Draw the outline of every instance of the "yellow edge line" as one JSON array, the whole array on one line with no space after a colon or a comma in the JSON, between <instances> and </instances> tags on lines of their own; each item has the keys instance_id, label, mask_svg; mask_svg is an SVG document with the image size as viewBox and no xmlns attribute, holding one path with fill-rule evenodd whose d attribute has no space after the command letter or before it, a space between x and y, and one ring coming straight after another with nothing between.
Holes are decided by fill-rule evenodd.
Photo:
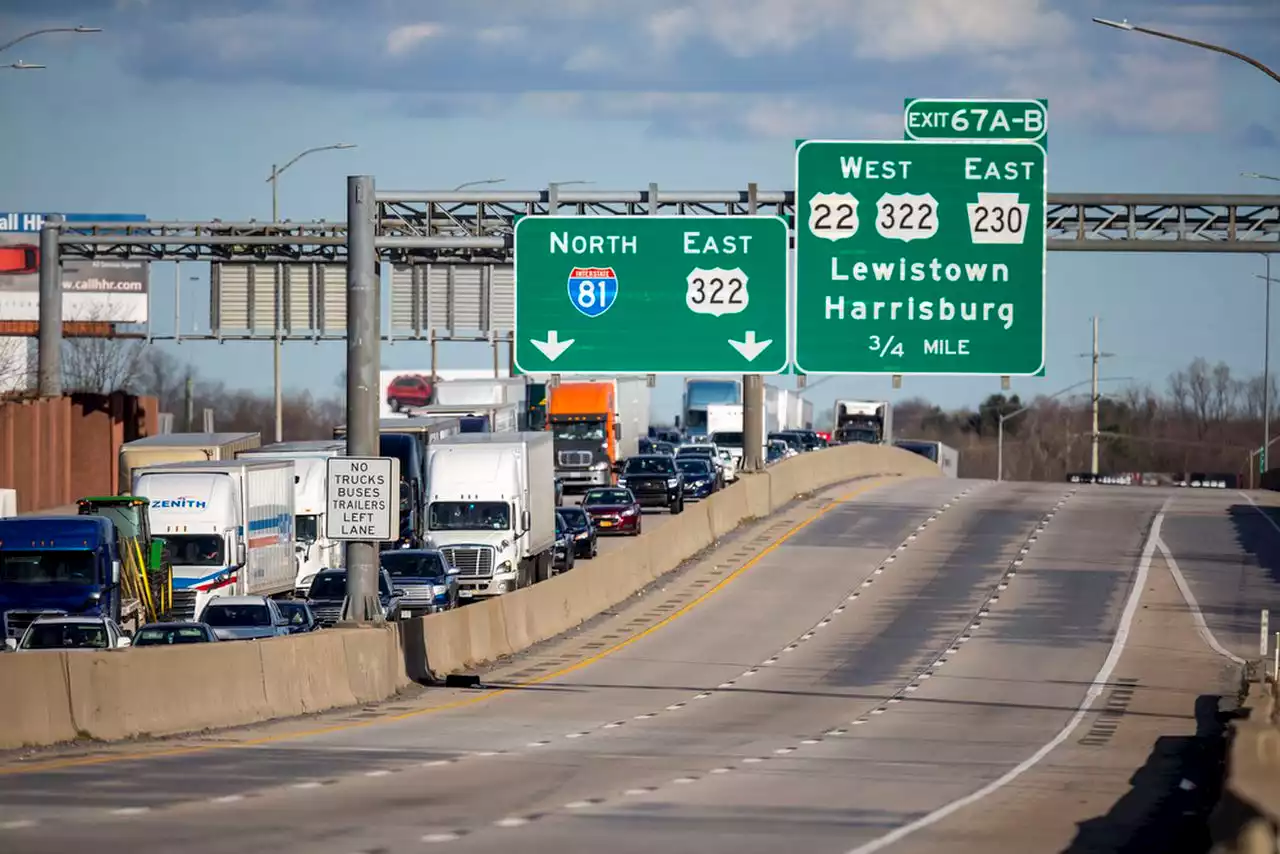
<instances>
[{"instance_id":1,"label":"yellow edge line","mask_svg":"<svg viewBox=\"0 0 1280 854\"><path fill-rule=\"evenodd\" d=\"M654 633L695 608L747 571L798 533L837 507L873 489L883 485L898 476L880 476L847 493L793 526L737 569L685 605L653 625L610 647L553 672L508 687L497 689L460 699L399 714L302 731L297 731L231 743L206 744L166 750L59 759L0 768L0 776L17 775L79 767L189 755L211 751L249 747L300 739L395 722L435 713L466 707L562 677L604 659Z\"/></svg>"}]
</instances>

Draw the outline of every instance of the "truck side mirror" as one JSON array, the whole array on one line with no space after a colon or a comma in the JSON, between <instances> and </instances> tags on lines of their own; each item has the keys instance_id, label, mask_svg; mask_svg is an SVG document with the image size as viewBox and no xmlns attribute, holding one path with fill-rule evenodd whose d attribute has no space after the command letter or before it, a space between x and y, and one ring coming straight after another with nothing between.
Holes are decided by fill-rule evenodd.
<instances>
[{"instance_id":1,"label":"truck side mirror","mask_svg":"<svg viewBox=\"0 0 1280 854\"><path fill-rule=\"evenodd\" d=\"M616 422L613 426L613 435L615 440L619 440L622 439L623 432L622 429L622 425Z\"/></svg>"},{"instance_id":2,"label":"truck side mirror","mask_svg":"<svg viewBox=\"0 0 1280 854\"><path fill-rule=\"evenodd\" d=\"M111 584L116 585L120 584L121 566L121 562L118 560L113 560L111 567Z\"/></svg>"},{"instance_id":3,"label":"truck side mirror","mask_svg":"<svg viewBox=\"0 0 1280 854\"><path fill-rule=\"evenodd\" d=\"M241 566L245 565L247 562L247 557L246 546L244 542L240 541L237 543L236 554L237 564Z\"/></svg>"}]
</instances>

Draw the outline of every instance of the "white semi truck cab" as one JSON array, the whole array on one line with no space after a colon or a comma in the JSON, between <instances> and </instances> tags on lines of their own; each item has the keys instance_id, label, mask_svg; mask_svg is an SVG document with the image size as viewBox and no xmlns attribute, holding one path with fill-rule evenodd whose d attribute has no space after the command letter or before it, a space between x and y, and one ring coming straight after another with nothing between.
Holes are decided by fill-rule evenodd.
<instances>
[{"instance_id":1,"label":"white semi truck cab","mask_svg":"<svg viewBox=\"0 0 1280 854\"><path fill-rule=\"evenodd\" d=\"M431 544L443 552L447 561L457 568L461 597L470 598L500 595L546 579L550 574L555 535L554 456L550 433L465 433L435 442L429 447L428 466L429 502L427 512L427 536Z\"/></svg>"}]
</instances>

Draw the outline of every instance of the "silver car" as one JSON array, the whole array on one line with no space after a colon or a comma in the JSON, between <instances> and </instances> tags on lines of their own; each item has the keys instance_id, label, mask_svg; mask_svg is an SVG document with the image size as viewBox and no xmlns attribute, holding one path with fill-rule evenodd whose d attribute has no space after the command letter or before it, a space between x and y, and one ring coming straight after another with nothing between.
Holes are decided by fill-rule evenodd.
<instances>
[{"instance_id":1,"label":"silver car","mask_svg":"<svg viewBox=\"0 0 1280 854\"><path fill-rule=\"evenodd\" d=\"M219 640L239 640L260 639L284 636L290 633L290 624L271 598L263 596L227 596L213 598L203 610L198 621L211 627Z\"/></svg>"},{"instance_id":2,"label":"silver car","mask_svg":"<svg viewBox=\"0 0 1280 854\"><path fill-rule=\"evenodd\" d=\"M28 626L20 641L10 638L5 639L6 649L22 651L55 650L104 650L128 648L132 641L113 620L106 617L56 616L38 618Z\"/></svg>"}]
</instances>

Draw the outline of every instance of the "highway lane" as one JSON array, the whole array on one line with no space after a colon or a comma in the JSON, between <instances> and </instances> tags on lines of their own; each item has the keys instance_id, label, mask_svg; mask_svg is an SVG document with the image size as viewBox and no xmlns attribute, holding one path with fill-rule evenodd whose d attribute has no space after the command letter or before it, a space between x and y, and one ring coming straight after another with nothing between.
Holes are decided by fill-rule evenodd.
<instances>
[{"instance_id":1,"label":"highway lane","mask_svg":"<svg viewBox=\"0 0 1280 854\"><path fill-rule=\"evenodd\" d=\"M1199 603L1207 623L1221 643L1237 655L1257 657L1259 647L1259 625L1261 609L1275 609L1275 628L1280 630L1280 507L1273 506L1280 498L1273 493L1185 489L1175 493L1162 534Z\"/></svg>"},{"instance_id":2,"label":"highway lane","mask_svg":"<svg viewBox=\"0 0 1280 854\"><path fill-rule=\"evenodd\" d=\"M136 851L158 832L154 825L175 821L192 831L194 845L218 845L189 813L241 809L230 804L252 804L255 816L277 801L310 813L313 820L328 822L330 809L312 810L314 800L379 783L364 774L396 772L391 788L401 794L416 787L435 790L412 808L415 823L453 824L477 810L460 808L458 797L469 792L495 820L538 799L551 780L561 779L551 798L581 790L583 798L617 780L669 775L687 763L680 750L650 749L650 754L599 763L575 748L594 741L609 749L604 736L622 732L608 725L624 720L637 728L659 722L670 706L693 709L690 691L708 692L790 644L845 598L898 543L968 485L938 480L893 484L831 511L793 539L795 549L820 550L825 537L836 541L823 562L795 561L796 553L779 548L691 612L607 659L542 685L483 704L404 721L257 747L106 765L78 766L52 772L0 777L0 822L57 822L67 845L94 829L69 823L76 815L98 822L111 808L128 810L128 825L142 835L121 848ZM822 498L785 516L762 523L749 541L725 546L747 555L825 502ZM289 752L312 767L287 785L270 771ZM684 581L695 592L737 557L720 555ZM607 635L638 618L625 611L595 631ZM382 752L382 763L359 773L349 762ZM577 655L597 641L582 636L573 640ZM441 770L448 757L426 752L471 754ZM634 608L653 613L655 602L637 602ZM697 742L677 729L672 742ZM273 839L271 846L289 850L290 839ZM334 766L324 754L346 757L346 764ZM229 792L226 780L240 780L241 792ZM165 798L189 806L162 809ZM224 826L225 815L210 815L209 820ZM210 799L244 797L211 806ZM135 812L145 806L154 811L145 817ZM588 730L594 738L568 737ZM122 826L121 840L134 836ZM504 750L501 756L475 755Z\"/></svg>"}]
</instances>

